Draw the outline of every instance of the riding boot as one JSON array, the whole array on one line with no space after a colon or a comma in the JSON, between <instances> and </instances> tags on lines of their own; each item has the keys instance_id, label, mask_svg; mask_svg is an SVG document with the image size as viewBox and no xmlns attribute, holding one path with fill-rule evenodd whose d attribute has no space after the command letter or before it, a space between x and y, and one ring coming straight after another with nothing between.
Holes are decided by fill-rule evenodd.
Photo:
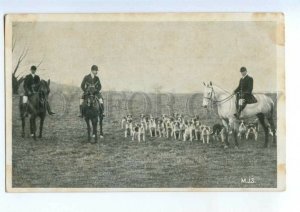
<instances>
[{"instance_id":1,"label":"riding boot","mask_svg":"<svg viewBox=\"0 0 300 212\"><path fill-rule=\"evenodd\" d=\"M242 111L246 106L246 103L243 103L238 109L236 114L233 115L238 119L239 119Z\"/></svg>"},{"instance_id":2,"label":"riding boot","mask_svg":"<svg viewBox=\"0 0 300 212\"><path fill-rule=\"evenodd\" d=\"M81 104L79 105L80 115L77 117L83 118L83 106Z\"/></svg>"},{"instance_id":3,"label":"riding boot","mask_svg":"<svg viewBox=\"0 0 300 212\"><path fill-rule=\"evenodd\" d=\"M50 105L48 101L46 99L46 107L49 115L54 115L55 113L51 111Z\"/></svg>"},{"instance_id":4,"label":"riding boot","mask_svg":"<svg viewBox=\"0 0 300 212\"><path fill-rule=\"evenodd\" d=\"M22 107L24 111L24 117L28 117L28 103L21 103L23 104Z\"/></svg>"}]
</instances>

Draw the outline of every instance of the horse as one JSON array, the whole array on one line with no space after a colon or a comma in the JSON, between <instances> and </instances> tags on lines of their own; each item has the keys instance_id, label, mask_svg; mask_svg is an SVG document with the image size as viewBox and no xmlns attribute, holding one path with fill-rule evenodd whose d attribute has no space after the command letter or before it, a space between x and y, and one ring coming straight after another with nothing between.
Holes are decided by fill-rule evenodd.
<instances>
[{"instance_id":1,"label":"horse","mask_svg":"<svg viewBox=\"0 0 300 212\"><path fill-rule=\"evenodd\" d=\"M102 109L98 98L95 94L96 90L94 85L90 84L89 84L87 88L83 105L83 115L87 125L88 137L88 142L92 141L91 140L91 130L90 121L92 124L92 134L93 132L92 137L94 138L94 142L91 143L97 143L98 139L97 132L98 119L99 120L100 130L100 138L103 138L103 134L102 127L103 120Z\"/></svg>"},{"instance_id":2,"label":"horse","mask_svg":"<svg viewBox=\"0 0 300 212\"><path fill-rule=\"evenodd\" d=\"M238 120L234 115L236 112L236 96L225 90L219 87L212 84L212 82L208 83L207 84L203 82L205 88L204 93L202 106L206 109L211 102L211 106L216 105L218 115L222 122L226 130L225 144L224 148L228 148L229 144L228 140L228 136L229 128L233 126L233 134L235 141L235 148L238 148L237 131L238 133ZM276 130L273 118L274 108L274 103L272 99L268 96L264 94L255 94L255 99L256 97L258 103L248 104L241 113L241 118L249 118L255 116L257 116L262 126L264 131L265 137L264 148L268 147L268 140L269 131L267 123L265 121L265 117L266 117L270 125L272 133L275 135ZM276 136L273 136L273 142L276 146Z\"/></svg>"},{"instance_id":3,"label":"horse","mask_svg":"<svg viewBox=\"0 0 300 212\"><path fill-rule=\"evenodd\" d=\"M24 139L25 135L25 120L28 114L29 116L30 114L30 134L33 139L36 140L36 118L39 117L40 119L39 136L37 137L42 138L43 126L44 122L47 112L47 106L46 106L49 93L50 93L50 80L46 81L42 79L36 87L36 91L32 95L28 96L28 103L26 104L23 103L23 96L20 96L20 100L19 105L20 115L22 123L22 136Z\"/></svg>"}]
</instances>

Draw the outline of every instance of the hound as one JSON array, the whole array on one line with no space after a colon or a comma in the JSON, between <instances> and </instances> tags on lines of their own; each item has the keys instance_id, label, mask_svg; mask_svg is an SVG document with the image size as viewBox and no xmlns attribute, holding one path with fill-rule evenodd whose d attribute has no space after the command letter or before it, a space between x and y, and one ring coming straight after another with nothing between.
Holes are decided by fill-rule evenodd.
<instances>
[{"instance_id":1,"label":"hound","mask_svg":"<svg viewBox=\"0 0 300 212\"><path fill-rule=\"evenodd\" d=\"M248 124L247 127L246 137L247 141L249 139L249 135L255 136L254 137L255 141L257 141L258 136L257 127L255 124Z\"/></svg>"},{"instance_id":2,"label":"hound","mask_svg":"<svg viewBox=\"0 0 300 212\"><path fill-rule=\"evenodd\" d=\"M125 125L126 122L130 120L132 121L132 115L130 114L126 116L124 116L121 120L121 129L123 129Z\"/></svg>"},{"instance_id":3,"label":"hound","mask_svg":"<svg viewBox=\"0 0 300 212\"><path fill-rule=\"evenodd\" d=\"M135 139L135 138L138 139L139 135L139 125L135 124L132 131L132 141L136 140Z\"/></svg>"},{"instance_id":4,"label":"hound","mask_svg":"<svg viewBox=\"0 0 300 212\"><path fill-rule=\"evenodd\" d=\"M126 121L125 128L125 138L129 137L128 136L128 134L132 136L133 132L133 127L132 120L130 119Z\"/></svg>"},{"instance_id":5,"label":"hound","mask_svg":"<svg viewBox=\"0 0 300 212\"><path fill-rule=\"evenodd\" d=\"M155 119L151 116L150 120L149 121L149 132L151 137L153 137L153 131L154 133L155 138L156 136L156 124Z\"/></svg>"},{"instance_id":6,"label":"hound","mask_svg":"<svg viewBox=\"0 0 300 212\"><path fill-rule=\"evenodd\" d=\"M247 128L243 120L241 120L241 122L239 126L238 132L238 136L240 139L245 138L246 133L247 129Z\"/></svg>"},{"instance_id":7,"label":"hound","mask_svg":"<svg viewBox=\"0 0 300 212\"><path fill-rule=\"evenodd\" d=\"M141 123L139 126L138 135L138 141L140 142L142 139L145 143L145 136L146 132L144 124L145 123Z\"/></svg>"},{"instance_id":8,"label":"hound","mask_svg":"<svg viewBox=\"0 0 300 212\"><path fill-rule=\"evenodd\" d=\"M183 141L186 141L188 137L190 140L191 142L192 140L192 133L190 123L186 122L184 124L184 129L185 127L183 135Z\"/></svg>"},{"instance_id":9,"label":"hound","mask_svg":"<svg viewBox=\"0 0 300 212\"><path fill-rule=\"evenodd\" d=\"M195 140L199 140L201 137L201 122L198 120L196 120L195 123Z\"/></svg>"},{"instance_id":10,"label":"hound","mask_svg":"<svg viewBox=\"0 0 300 212\"><path fill-rule=\"evenodd\" d=\"M204 144L206 139L208 145L210 138L210 127L208 126L203 126L201 134L202 140Z\"/></svg>"},{"instance_id":11,"label":"hound","mask_svg":"<svg viewBox=\"0 0 300 212\"><path fill-rule=\"evenodd\" d=\"M186 128L188 127L187 124L183 121L181 122L180 123L180 132L179 137L184 140L184 136Z\"/></svg>"},{"instance_id":12,"label":"hound","mask_svg":"<svg viewBox=\"0 0 300 212\"><path fill-rule=\"evenodd\" d=\"M195 134L196 134L195 131L195 127L196 129L195 125L195 121L192 119L190 122L190 130L191 132L190 141L194 140L192 139L196 137Z\"/></svg>"},{"instance_id":13,"label":"hound","mask_svg":"<svg viewBox=\"0 0 300 212\"><path fill-rule=\"evenodd\" d=\"M162 120L158 120L156 127L157 127L157 133L159 137L165 137L166 132L164 124Z\"/></svg>"},{"instance_id":14,"label":"hound","mask_svg":"<svg viewBox=\"0 0 300 212\"><path fill-rule=\"evenodd\" d=\"M180 122L176 121L175 121L173 125L173 135L175 139L175 140L180 139Z\"/></svg>"},{"instance_id":15,"label":"hound","mask_svg":"<svg viewBox=\"0 0 300 212\"><path fill-rule=\"evenodd\" d=\"M142 115L141 113L140 118L141 123L143 123L146 130L148 130L148 128L149 118L143 114Z\"/></svg>"},{"instance_id":16,"label":"hound","mask_svg":"<svg viewBox=\"0 0 300 212\"><path fill-rule=\"evenodd\" d=\"M173 119L168 118L165 123L166 131L166 136L167 138L172 137L173 133Z\"/></svg>"},{"instance_id":17,"label":"hound","mask_svg":"<svg viewBox=\"0 0 300 212\"><path fill-rule=\"evenodd\" d=\"M213 131L212 134L214 141L218 141L221 140L221 143L224 143L225 139L225 127L223 125L219 124L215 124L213 127Z\"/></svg>"}]
</instances>

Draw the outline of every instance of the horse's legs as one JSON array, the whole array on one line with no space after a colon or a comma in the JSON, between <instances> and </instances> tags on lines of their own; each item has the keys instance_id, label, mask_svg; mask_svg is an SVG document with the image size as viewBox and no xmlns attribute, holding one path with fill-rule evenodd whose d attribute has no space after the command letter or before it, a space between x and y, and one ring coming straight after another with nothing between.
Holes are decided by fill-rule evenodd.
<instances>
[{"instance_id":1,"label":"horse's legs","mask_svg":"<svg viewBox=\"0 0 300 212\"><path fill-rule=\"evenodd\" d=\"M235 148L238 148L239 144L238 143L238 135L237 137L238 133L238 125L236 121L233 121L232 125L233 123L233 133L235 144Z\"/></svg>"},{"instance_id":2,"label":"horse's legs","mask_svg":"<svg viewBox=\"0 0 300 212\"><path fill-rule=\"evenodd\" d=\"M98 139L97 132L98 117L94 118L92 120L93 134L94 140L96 143Z\"/></svg>"},{"instance_id":3,"label":"horse's legs","mask_svg":"<svg viewBox=\"0 0 300 212\"><path fill-rule=\"evenodd\" d=\"M89 120L90 119L86 118L85 119L87 125L88 137L88 141L89 143L91 139L90 134L91 129L90 126Z\"/></svg>"},{"instance_id":4,"label":"horse's legs","mask_svg":"<svg viewBox=\"0 0 300 212\"><path fill-rule=\"evenodd\" d=\"M273 135L273 142L276 146L277 141L276 132L276 130L273 118L271 115L267 118L271 128Z\"/></svg>"},{"instance_id":5,"label":"horse's legs","mask_svg":"<svg viewBox=\"0 0 300 212\"><path fill-rule=\"evenodd\" d=\"M42 138L43 124L44 124L45 116L42 115L40 119L40 123L39 134L39 138Z\"/></svg>"},{"instance_id":6,"label":"horse's legs","mask_svg":"<svg viewBox=\"0 0 300 212\"><path fill-rule=\"evenodd\" d=\"M32 136L35 141L36 139L36 119L35 121L36 117L33 115L31 115L30 120L30 126L31 138Z\"/></svg>"},{"instance_id":7,"label":"horse's legs","mask_svg":"<svg viewBox=\"0 0 300 212\"><path fill-rule=\"evenodd\" d=\"M20 100L19 107L20 114L22 126L22 133L21 135L23 139L25 136L25 107L23 102L23 98L24 97L20 96Z\"/></svg>"},{"instance_id":8,"label":"horse's legs","mask_svg":"<svg viewBox=\"0 0 300 212\"><path fill-rule=\"evenodd\" d=\"M100 134L100 137L103 137L103 118L101 114L99 117Z\"/></svg>"},{"instance_id":9,"label":"horse's legs","mask_svg":"<svg viewBox=\"0 0 300 212\"><path fill-rule=\"evenodd\" d=\"M229 130L228 121L223 119L222 120L223 125L225 128L225 144L224 148L227 148L229 145L228 136Z\"/></svg>"},{"instance_id":10,"label":"horse's legs","mask_svg":"<svg viewBox=\"0 0 300 212\"><path fill-rule=\"evenodd\" d=\"M25 136L25 118L22 114L21 120L22 124L22 138L26 137Z\"/></svg>"},{"instance_id":11,"label":"horse's legs","mask_svg":"<svg viewBox=\"0 0 300 212\"><path fill-rule=\"evenodd\" d=\"M268 128L265 122L265 117L263 113L259 113L258 115L257 113L257 116L264 130L265 134L265 140L264 147L266 148L268 145Z\"/></svg>"}]
</instances>

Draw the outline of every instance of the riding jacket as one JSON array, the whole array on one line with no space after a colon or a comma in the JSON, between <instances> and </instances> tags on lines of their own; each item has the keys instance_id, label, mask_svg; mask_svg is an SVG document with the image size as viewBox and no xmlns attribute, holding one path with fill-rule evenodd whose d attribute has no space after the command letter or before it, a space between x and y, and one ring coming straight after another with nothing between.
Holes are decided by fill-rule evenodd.
<instances>
[{"instance_id":1,"label":"riding jacket","mask_svg":"<svg viewBox=\"0 0 300 212\"><path fill-rule=\"evenodd\" d=\"M99 98L102 97L100 93L101 88L102 88L99 77L97 76L92 77L92 76L93 75L89 74L85 76L81 84L81 88L84 92L83 96L84 95L85 95L87 91L87 89L90 85L94 85L95 87L95 96L96 94Z\"/></svg>"},{"instance_id":2,"label":"riding jacket","mask_svg":"<svg viewBox=\"0 0 300 212\"><path fill-rule=\"evenodd\" d=\"M25 78L23 87L24 87L25 94L26 96L31 95L35 92L37 87L40 82L40 77L37 75L28 74Z\"/></svg>"},{"instance_id":3,"label":"riding jacket","mask_svg":"<svg viewBox=\"0 0 300 212\"><path fill-rule=\"evenodd\" d=\"M256 101L255 97L252 95L253 85L253 78L248 75L246 75L246 76L240 79L238 87L235 89L234 93L237 94L238 92L238 97L246 100L246 103L255 103Z\"/></svg>"}]
</instances>

